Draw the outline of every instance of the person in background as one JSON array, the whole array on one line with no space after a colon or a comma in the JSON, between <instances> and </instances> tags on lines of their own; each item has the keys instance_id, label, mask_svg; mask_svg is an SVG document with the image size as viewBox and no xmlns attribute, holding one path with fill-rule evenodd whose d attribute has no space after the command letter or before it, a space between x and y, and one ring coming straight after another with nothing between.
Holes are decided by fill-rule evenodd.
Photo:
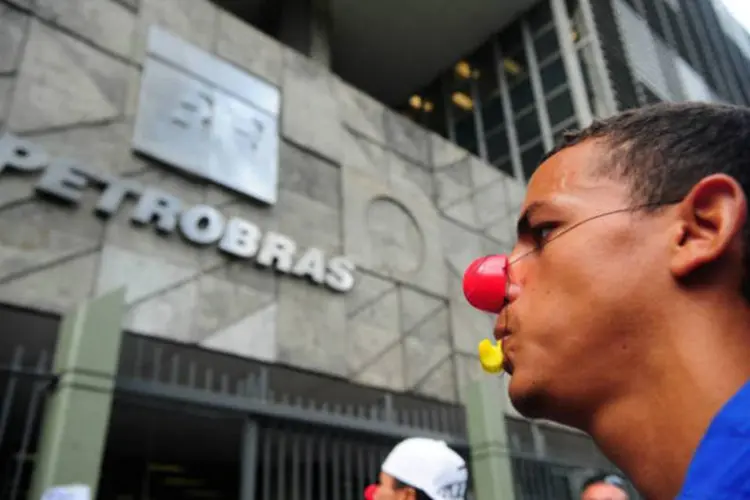
<instances>
[{"instance_id":1,"label":"person in background","mask_svg":"<svg viewBox=\"0 0 750 500\"><path fill-rule=\"evenodd\" d=\"M629 495L626 489L626 484L624 480L618 476L611 474L602 474L589 478L583 485L581 495L581 500L629 500Z\"/></svg>"},{"instance_id":2,"label":"person in background","mask_svg":"<svg viewBox=\"0 0 750 500\"><path fill-rule=\"evenodd\" d=\"M409 438L396 445L386 458L382 465L378 483L370 486L365 490L365 500L465 500L468 484L468 471L464 459L442 441L425 438Z\"/></svg>"}]
</instances>

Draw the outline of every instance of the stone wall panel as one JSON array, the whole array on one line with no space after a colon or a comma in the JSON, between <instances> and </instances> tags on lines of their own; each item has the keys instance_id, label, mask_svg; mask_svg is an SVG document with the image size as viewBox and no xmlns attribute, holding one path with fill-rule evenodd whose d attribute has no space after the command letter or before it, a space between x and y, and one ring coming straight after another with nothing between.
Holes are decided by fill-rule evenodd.
<instances>
[{"instance_id":1,"label":"stone wall panel","mask_svg":"<svg viewBox=\"0 0 750 500\"><path fill-rule=\"evenodd\" d=\"M436 134L422 129L342 81L321 66L284 47L205 0L84 0L75 8L62 1L40 0L36 11L45 23L18 9L0 17L0 124L6 115L9 129L34 141L56 159L69 158L102 175L114 175L176 196L186 208L201 203L216 207L226 218L237 217L292 238L300 251L317 246L328 256L345 254L356 262L355 287L345 294L258 266L253 260L230 259L214 245L198 246L187 241L178 230L162 236L151 223L141 227L130 222L137 201L129 198L109 220L95 216L94 208L102 189L90 185L78 207L68 207L40 197L34 189L40 175L25 176L10 170L0 173L0 301L55 312L67 310L85 297L125 286L128 309L124 327L133 332L165 338L239 356L298 367L386 389L410 392L445 401L457 401L467 381L480 375L475 343L491 335L492 318L469 307L460 288L463 271L477 255L507 251L513 243L515 222L525 188ZM279 153L279 190L277 203L271 207L133 153L131 143L141 77L137 62L143 62L148 26L158 23L176 36L280 87L282 93Z\"/></svg>"},{"instance_id":2,"label":"stone wall panel","mask_svg":"<svg viewBox=\"0 0 750 500\"><path fill-rule=\"evenodd\" d=\"M226 60L256 76L278 86L282 84L283 58L283 49L278 43L267 35L251 27L244 21L225 11L220 10L217 15L218 28L216 34L215 53Z\"/></svg>"},{"instance_id":3,"label":"stone wall panel","mask_svg":"<svg viewBox=\"0 0 750 500\"><path fill-rule=\"evenodd\" d=\"M153 24L161 26L180 38L209 52L213 47L216 35L218 8L208 0L141 0L131 51L131 56L136 62L141 63L145 60L148 29Z\"/></svg>"},{"instance_id":4,"label":"stone wall panel","mask_svg":"<svg viewBox=\"0 0 750 500\"><path fill-rule=\"evenodd\" d=\"M409 119L391 110L387 110L384 116L384 120L386 135L386 140L391 149L403 155L408 159L424 166L429 165L428 140L427 131Z\"/></svg>"},{"instance_id":5,"label":"stone wall panel","mask_svg":"<svg viewBox=\"0 0 750 500\"><path fill-rule=\"evenodd\" d=\"M457 402L458 398L456 383L456 372L452 356L448 355L445 359L436 366L432 368L422 381L415 387L416 392L426 396L435 398L439 400L452 403Z\"/></svg>"},{"instance_id":6,"label":"stone wall panel","mask_svg":"<svg viewBox=\"0 0 750 500\"><path fill-rule=\"evenodd\" d=\"M423 192L409 183L392 181L390 185L377 179L346 168L343 172L343 185L344 243L345 253L351 256L357 264L378 274L407 283L441 296L445 294L445 276L442 270L442 256L440 252L440 234L439 219L433 205Z\"/></svg>"},{"instance_id":7,"label":"stone wall panel","mask_svg":"<svg viewBox=\"0 0 750 500\"><path fill-rule=\"evenodd\" d=\"M0 4L0 76L15 71L19 65L22 53L24 39L29 23L29 17L24 13L10 7L6 5Z\"/></svg>"},{"instance_id":8,"label":"stone wall panel","mask_svg":"<svg viewBox=\"0 0 750 500\"><path fill-rule=\"evenodd\" d=\"M279 164L279 185L280 189L294 192L314 201L325 205L335 210L339 210L341 204L340 171L335 165L315 157L293 145L283 141L280 145Z\"/></svg>"},{"instance_id":9,"label":"stone wall panel","mask_svg":"<svg viewBox=\"0 0 750 500\"><path fill-rule=\"evenodd\" d=\"M54 0L36 0L36 6L35 11L39 17L75 33L95 45L125 58L130 57L136 18L134 12L122 5L111 0L78 0L74 2Z\"/></svg>"},{"instance_id":10,"label":"stone wall panel","mask_svg":"<svg viewBox=\"0 0 750 500\"><path fill-rule=\"evenodd\" d=\"M352 374L350 377L353 381L377 387L385 388L396 391L402 391L406 389L404 370L404 352L402 344L398 343L378 356L373 363L360 371Z\"/></svg>"},{"instance_id":11,"label":"stone wall panel","mask_svg":"<svg viewBox=\"0 0 750 500\"><path fill-rule=\"evenodd\" d=\"M355 131L359 134L367 137L371 140L384 145L387 141L385 125L385 119L386 109L383 105L361 91L352 87L334 75L333 84L337 98L339 114L343 123L346 127Z\"/></svg>"},{"instance_id":12,"label":"stone wall panel","mask_svg":"<svg viewBox=\"0 0 750 500\"><path fill-rule=\"evenodd\" d=\"M404 341L406 361L405 365L406 383L409 388L418 388L430 374L434 368L450 355L452 346L450 336L448 311L445 307L432 313L417 324L406 336Z\"/></svg>"},{"instance_id":13,"label":"stone wall panel","mask_svg":"<svg viewBox=\"0 0 750 500\"><path fill-rule=\"evenodd\" d=\"M348 366L346 357L347 343L343 340L347 335L345 297L322 288L313 287L295 280L280 280L278 305L277 334L278 358L280 362L320 372L342 376L346 375Z\"/></svg>"},{"instance_id":14,"label":"stone wall panel","mask_svg":"<svg viewBox=\"0 0 750 500\"><path fill-rule=\"evenodd\" d=\"M118 118L124 109L130 68L123 63L109 57L80 41L33 20L27 42L8 121L8 129L18 132L31 132L53 128L68 127L101 122Z\"/></svg>"},{"instance_id":15,"label":"stone wall panel","mask_svg":"<svg viewBox=\"0 0 750 500\"><path fill-rule=\"evenodd\" d=\"M290 49L285 49L282 92L283 100L281 118L281 131L283 136L295 143L335 162L340 161L341 151L341 138L343 132L339 118L337 101L333 93L335 85L331 74L315 62Z\"/></svg>"},{"instance_id":16,"label":"stone wall panel","mask_svg":"<svg viewBox=\"0 0 750 500\"><path fill-rule=\"evenodd\" d=\"M60 259L47 266L31 270L27 269L22 275L11 281L0 282L0 303L16 305L22 307L31 307L50 312L64 312L72 310L88 297L91 292L97 269L99 257L98 252L91 251L76 255L69 259Z\"/></svg>"}]
</instances>

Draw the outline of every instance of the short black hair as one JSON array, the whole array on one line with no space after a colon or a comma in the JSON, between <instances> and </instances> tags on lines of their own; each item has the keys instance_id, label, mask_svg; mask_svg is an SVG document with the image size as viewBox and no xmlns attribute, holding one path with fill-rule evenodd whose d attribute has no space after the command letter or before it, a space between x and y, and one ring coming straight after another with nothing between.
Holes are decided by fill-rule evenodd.
<instances>
[{"instance_id":1,"label":"short black hair","mask_svg":"<svg viewBox=\"0 0 750 500\"><path fill-rule=\"evenodd\" d=\"M629 496L629 493L627 487L627 482L621 477L615 474L607 473L601 473L591 477L584 482L581 488L581 493L585 492L592 485L601 483L615 486L624 492Z\"/></svg>"},{"instance_id":2,"label":"short black hair","mask_svg":"<svg viewBox=\"0 0 750 500\"><path fill-rule=\"evenodd\" d=\"M400 489L409 487L415 490L416 494L416 500L432 500L424 491L411 485L394 478L394 483L395 489Z\"/></svg>"},{"instance_id":3,"label":"short black hair","mask_svg":"<svg viewBox=\"0 0 750 500\"><path fill-rule=\"evenodd\" d=\"M706 176L721 173L731 176L740 184L746 197L750 200L750 108L718 103L685 102L681 103L662 103L628 110L608 118L594 121L591 125L579 131L565 133L560 144L545 156L545 160L562 150L590 139L601 140L610 149L612 161L603 162L601 173L626 180L631 188L634 203L643 204L645 210L656 210L665 204L674 203L684 198L696 183ZM750 262L750 223L743 228L744 252L744 269ZM745 270L741 293L750 302L750 278Z\"/></svg>"}]
</instances>

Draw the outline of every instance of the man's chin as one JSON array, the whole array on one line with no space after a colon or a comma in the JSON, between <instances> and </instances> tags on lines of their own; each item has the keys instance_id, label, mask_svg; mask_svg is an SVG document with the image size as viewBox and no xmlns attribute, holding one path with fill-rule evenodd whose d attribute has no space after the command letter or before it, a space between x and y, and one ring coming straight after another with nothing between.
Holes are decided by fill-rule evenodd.
<instances>
[{"instance_id":1,"label":"man's chin","mask_svg":"<svg viewBox=\"0 0 750 500\"><path fill-rule=\"evenodd\" d=\"M528 382L515 374L510 379L510 383L508 387L508 395L511 403L516 411L526 418L535 419L549 418L545 409L548 405L544 403L547 399L544 392L540 386L532 381Z\"/></svg>"}]
</instances>

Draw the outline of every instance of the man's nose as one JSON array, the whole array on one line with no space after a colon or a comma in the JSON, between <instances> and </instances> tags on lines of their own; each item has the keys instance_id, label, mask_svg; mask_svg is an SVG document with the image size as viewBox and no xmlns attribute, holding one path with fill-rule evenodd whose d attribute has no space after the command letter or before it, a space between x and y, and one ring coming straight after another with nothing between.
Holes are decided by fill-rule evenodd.
<instances>
[{"instance_id":1,"label":"man's nose","mask_svg":"<svg viewBox=\"0 0 750 500\"><path fill-rule=\"evenodd\" d=\"M520 292L520 286L511 282L509 257L505 255L492 255L479 258L470 264L464 273L463 286L464 294L469 303L475 308L493 314L499 314L507 304L514 301Z\"/></svg>"}]
</instances>

